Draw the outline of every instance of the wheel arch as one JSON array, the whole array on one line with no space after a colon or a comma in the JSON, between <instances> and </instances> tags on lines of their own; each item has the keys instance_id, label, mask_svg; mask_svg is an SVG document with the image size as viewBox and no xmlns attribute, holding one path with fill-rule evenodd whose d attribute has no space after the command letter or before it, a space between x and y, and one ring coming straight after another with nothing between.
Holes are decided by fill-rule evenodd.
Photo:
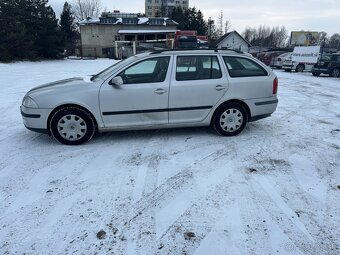
<instances>
[{"instance_id":1,"label":"wheel arch","mask_svg":"<svg viewBox=\"0 0 340 255\"><path fill-rule=\"evenodd\" d=\"M98 123L96 119L92 113L91 111L90 111L85 107L78 104L73 104L69 103L71 104L63 104L56 107L52 110L48 117L47 122L47 127L48 133L51 137L50 123L52 118L55 113L61 109L68 107L75 107L85 111L86 112L91 116L94 122L95 126L96 132L98 131Z\"/></svg>"},{"instance_id":2,"label":"wheel arch","mask_svg":"<svg viewBox=\"0 0 340 255\"><path fill-rule=\"evenodd\" d=\"M303 67L303 71L304 69L305 71L306 67L305 63L300 63L296 66L295 71L298 71L298 67L301 66Z\"/></svg>"},{"instance_id":3,"label":"wheel arch","mask_svg":"<svg viewBox=\"0 0 340 255\"><path fill-rule=\"evenodd\" d=\"M225 101L218 106L215 110L210 121L210 125L212 125L215 118L216 114L220 108L230 103L237 103L243 106L245 109L247 113L248 117L247 121L248 123L251 117L251 112L249 106L243 101L239 99L231 99L226 101Z\"/></svg>"}]
</instances>

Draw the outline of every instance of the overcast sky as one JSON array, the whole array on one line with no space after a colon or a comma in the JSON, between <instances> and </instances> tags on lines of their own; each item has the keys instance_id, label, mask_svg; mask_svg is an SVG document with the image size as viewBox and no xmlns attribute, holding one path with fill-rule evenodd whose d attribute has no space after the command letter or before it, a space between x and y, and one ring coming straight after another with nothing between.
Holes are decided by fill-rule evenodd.
<instances>
[{"instance_id":1,"label":"overcast sky","mask_svg":"<svg viewBox=\"0 0 340 255\"><path fill-rule=\"evenodd\" d=\"M340 33L340 0L306 0L302 1L292 0L244 0L240 1L220 0L189 0L189 6L198 8L203 12L205 20L211 17L216 20L222 10L223 12L224 20L231 20L232 29L242 33L246 27L252 27L260 25L277 26L285 25L289 31L298 31L302 30L315 31L325 31L330 35L336 33ZM119 10L122 12L145 12L145 0L101 0L103 7L110 11L115 10ZM63 4L66 0L48 0L56 13L58 17L61 13ZM70 3L75 0L69 0Z\"/></svg>"}]
</instances>

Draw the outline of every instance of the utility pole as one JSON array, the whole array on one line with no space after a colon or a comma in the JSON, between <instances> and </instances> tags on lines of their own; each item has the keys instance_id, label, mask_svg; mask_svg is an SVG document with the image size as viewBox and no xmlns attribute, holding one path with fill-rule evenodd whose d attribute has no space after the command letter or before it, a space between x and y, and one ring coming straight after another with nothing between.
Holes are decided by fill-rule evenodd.
<instances>
[{"instance_id":1,"label":"utility pole","mask_svg":"<svg viewBox=\"0 0 340 255\"><path fill-rule=\"evenodd\" d=\"M220 26L219 31L220 29L219 34L221 37L223 34L223 11L221 11L219 18L218 22L219 20L219 28Z\"/></svg>"},{"instance_id":2,"label":"utility pole","mask_svg":"<svg viewBox=\"0 0 340 255\"><path fill-rule=\"evenodd\" d=\"M214 21L210 18L212 17L209 17L208 22L208 35L209 47L211 43L212 30L212 26L214 23Z\"/></svg>"}]
</instances>

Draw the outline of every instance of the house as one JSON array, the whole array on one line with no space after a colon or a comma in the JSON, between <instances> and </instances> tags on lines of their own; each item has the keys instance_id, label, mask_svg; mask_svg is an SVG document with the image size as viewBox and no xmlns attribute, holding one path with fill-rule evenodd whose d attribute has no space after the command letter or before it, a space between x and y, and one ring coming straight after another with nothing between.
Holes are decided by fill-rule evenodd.
<instances>
[{"instance_id":1,"label":"house","mask_svg":"<svg viewBox=\"0 0 340 255\"><path fill-rule=\"evenodd\" d=\"M137 14L131 13L121 13L118 11L113 12L105 12L98 18L92 18L90 17L80 22L79 23L81 39L81 55L84 57L118 57L118 51L124 50L126 57L136 53L137 46L140 48L147 49L152 41L153 44L163 41L163 44L167 43L174 38L174 35L177 30L178 23L168 18L151 18L141 17Z\"/></svg>"},{"instance_id":2,"label":"house","mask_svg":"<svg viewBox=\"0 0 340 255\"><path fill-rule=\"evenodd\" d=\"M239 50L245 52L249 52L249 48L251 47L251 44L247 41L236 31L233 31L225 34L219 38L217 40L214 44L214 47L220 49L230 49Z\"/></svg>"}]
</instances>

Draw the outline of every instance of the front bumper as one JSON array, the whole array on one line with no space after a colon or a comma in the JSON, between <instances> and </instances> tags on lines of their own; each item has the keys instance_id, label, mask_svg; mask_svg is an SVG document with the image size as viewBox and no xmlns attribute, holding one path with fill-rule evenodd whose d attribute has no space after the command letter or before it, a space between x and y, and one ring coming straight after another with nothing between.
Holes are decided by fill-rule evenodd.
<instances>
[{"instance_id":1,"label":"front bumper","mask_svg":"<svg viewBox=\"0 0 340 255\"><path fill-rule=\"evenodd\" d=\"M47 125L48 117L52 110L52 109L31 108L26 107L22 105L21 105L20 109L23 120L23 122L26 128L33 131L43 133L48 133L48 129Z\"/></svg>"},{"instance_id":2,"label":"front bumper","mask_svg":"<svg viewBox=\"0 0 340 255\"><path fill-rule=\"evenodd\" d=\"M328 68L312 68L312 72L311 70L312 73L323 74L329 74L330 72Z\"/></svg>"}]
</instances>

